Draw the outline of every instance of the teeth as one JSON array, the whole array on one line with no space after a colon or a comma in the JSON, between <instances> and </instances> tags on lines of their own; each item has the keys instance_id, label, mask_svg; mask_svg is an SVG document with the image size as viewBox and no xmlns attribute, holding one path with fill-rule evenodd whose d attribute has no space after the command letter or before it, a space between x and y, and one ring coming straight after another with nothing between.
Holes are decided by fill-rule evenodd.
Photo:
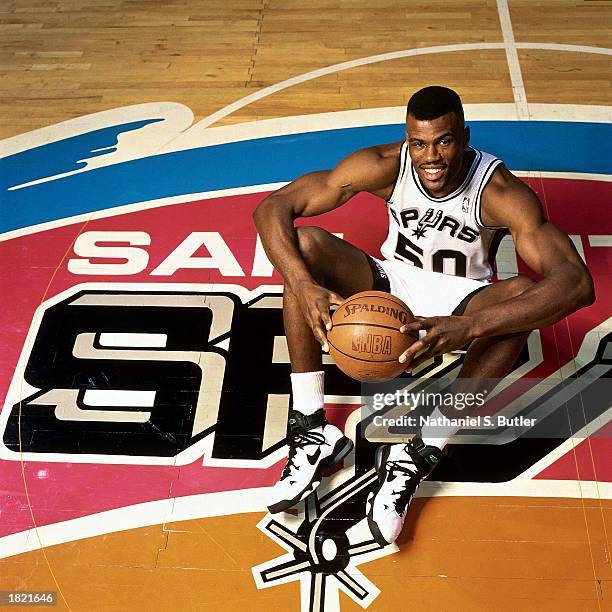
<instances>
[{"instance_id":1,"label":"teeth","mask_svg":"<svg viewBox=\"0 0 612 612\"><path fill-rule=\"evenodd\" d=\"M443 169L432 169L424 168L425 172L429 174L436 174L442 170Z\"/></svg>"}]
</instances>

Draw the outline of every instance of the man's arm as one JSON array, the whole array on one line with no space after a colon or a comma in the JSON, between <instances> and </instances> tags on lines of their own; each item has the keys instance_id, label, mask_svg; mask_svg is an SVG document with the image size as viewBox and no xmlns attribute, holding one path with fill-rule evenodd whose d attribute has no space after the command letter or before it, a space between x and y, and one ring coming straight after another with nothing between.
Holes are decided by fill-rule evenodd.
<instances>
[{"instance_id":1,"label":"man's arm","mask_svg":"<svg viewBox=\"0 0 612 612\"><path fill-rule=\"evenodd\" d=\"M594 301L594 289L591 275L567 235L547 220L535 193L501 165L483 192L482 201L482 217L485 225L509 227L517 252L527 265L543 278L516 297L483 309L471 315L422 318L401 328L404 333L414 333L420 329L427 330L426 336L414 343L399 359L412 369L431 357L458 349L476 338L528 331L552 324ZM425 348L429 349L415 359L416 354Z\"/></svg>"},{"instance_id":2,"label":"man's arm","mask_svg":"<svg viewBox=\"0 0 612 612\"><path fill-rule=\"evenodd\" d=\"M528 266L543 278L517 297L485 310L479 311L473 323L473 337L490 336L532 330L552 324L581 308L592 304L594 300L594 287L590 273L567 235L545 218L540 202L532 190L509 172L505 167L501 167L483 193L482 221L487 225L509 227L518 254Z\"/></svg>"},{"instance_id":3,"label":"man's arm","mask_svg":"<svg viewBox=\"0 0 612 612\"><path fill-rule=\"evenodd\" d=\"M384 198L389 196L397 171L400 143L360 150L344 159L332 171L319 171L305 175L266 197L256 209L253 218L269 260L284 278L290 290L297 295L305 315L318 341L324 344L326 340L321 321L326 328L330 326L329 305L342 302L341 297L317 284L308 270L299 250L294 224L295 219L323 214L344 204L354 195L361 191L367 191Z\"/></svg>"}]
</instances>

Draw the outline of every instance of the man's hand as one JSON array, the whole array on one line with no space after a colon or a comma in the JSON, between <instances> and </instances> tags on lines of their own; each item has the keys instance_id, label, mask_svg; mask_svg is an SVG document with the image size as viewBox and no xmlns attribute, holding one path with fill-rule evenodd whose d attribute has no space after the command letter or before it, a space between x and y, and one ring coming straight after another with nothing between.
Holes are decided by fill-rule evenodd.
<instances>
[{"instance_id":1,"label":"man's hand","mask_svg":"<svg viewBox=\"0 0 612 612\"><path fill-rule=\"evenodd\" d=\"M426 330L426 334L420 339L415 342L399 356L399 362L408 364L407 371L411 371L427 360L437 355L441 355L461 348L475 338L473 322L472 318L468 316L443 316L439 317L416 317L415 321L400 328L400 332L416 336L420 330ZM423 351L417 358L416 355L421 351Z\"/></svg>"},{"instance_id":2,"label":"man's hand","mask_svg":"<svg viewBox=\"0 0 612 612\"><path fill-rule=\"evenodd\" d=\"M331 330L332 326L330 314L330 307L333 305L339 305L345 300L336 293L325 288L315 283L303 282L296 288L291 288L298 300L302 312L316 339L322 345L324 352L329 352L326 335L326 331Z\"/></svg>"}]
</instances>

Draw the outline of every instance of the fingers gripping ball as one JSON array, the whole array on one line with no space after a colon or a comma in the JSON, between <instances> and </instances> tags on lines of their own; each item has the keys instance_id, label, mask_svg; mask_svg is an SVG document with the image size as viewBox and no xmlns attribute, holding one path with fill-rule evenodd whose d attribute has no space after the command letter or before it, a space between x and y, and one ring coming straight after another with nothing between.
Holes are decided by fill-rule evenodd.
<instances>
[{"instance_id":1,"label":"fingers gripping ball","mask_svg":"<svg viewBox=\"0 0 612 612\"><path fill-rule=\"evenodd\" d=\"M402 325L412 322L414 318L409 308L398 298L386 292L374 291L367 291L353 295L342 303L332 315L332 328L327 335L330 353L339 369L355 380L372 382L392 379L405 370L407 364L399 363L398 359L402 352L418 339L414 336L399 332Z\"/></svg>"}]
</instances>

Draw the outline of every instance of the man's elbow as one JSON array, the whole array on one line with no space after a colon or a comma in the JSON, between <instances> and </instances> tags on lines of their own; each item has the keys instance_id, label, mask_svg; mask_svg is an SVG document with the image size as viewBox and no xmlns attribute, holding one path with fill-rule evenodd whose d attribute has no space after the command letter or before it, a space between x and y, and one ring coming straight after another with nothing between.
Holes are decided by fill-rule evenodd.
<instances>
[{"instance_id":1,"label":"man's elbow","mask_svg":"<svg viewBox=\"0 0 612 612\"><path fill-rule=\"evenodd\" d=\"M592 305L595 301L595 290L593 280L589 272L585 271L582 275L578 284L577 285L577 296L576 300L577 304L577 308L583 308Z\"/></svg>"},{"instance_id":2,"label":"man's elbow","mask_svg":"<svg viewBox=\"0 0 612 612\"><path fill-rule=\"evenodd\" d=\"M294 220L300 215L296 212L291 203L284 198L279 196L274 192L261 201L254 211L252 216L254 224L260 235L269 231L270 227L280 224L288 224L292 225Z\"/></svg>"},{"instance_id":3,"label":"man's elbow","mask_svg":"<svg viewBox=\"0 0 612 612\"><path fill-rule=\"evenodd\" d=\"M259 229L259 223L262 213L260 209L261 205L260 203L255 209L252 214L252 216L253 222L256 228Z\"/></svg>"},{"instance_id":4,"label":"man's elbow","mask_svg":"<svg viewBox=\"0 0 612 612\"><path fill-rule=\"evenodd\" d=\"M266 214L266 209L269 204L267 197L256 207L252 215L253 221L255 226L259 231L261 228L262 221Z\"/></svg>"}]
</instances>

